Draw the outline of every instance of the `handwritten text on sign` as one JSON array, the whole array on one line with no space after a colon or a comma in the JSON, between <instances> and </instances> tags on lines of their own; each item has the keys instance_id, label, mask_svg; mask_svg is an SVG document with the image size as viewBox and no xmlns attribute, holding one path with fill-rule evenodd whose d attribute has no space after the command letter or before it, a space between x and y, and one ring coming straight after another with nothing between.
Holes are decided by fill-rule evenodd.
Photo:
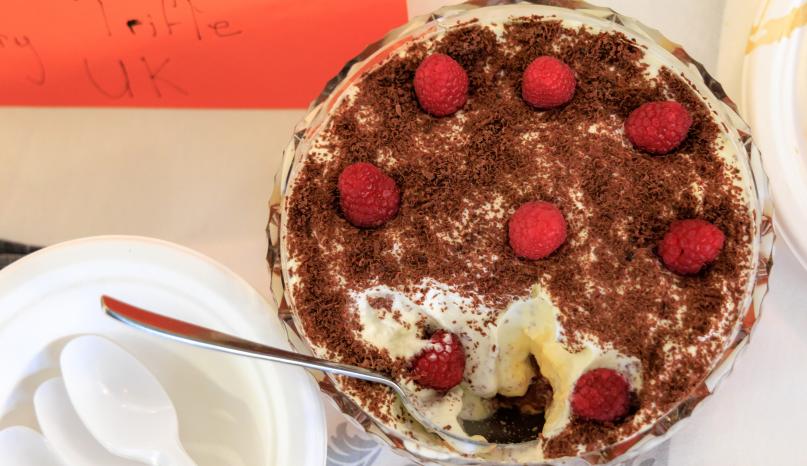
<instances>
[{"instance_id":1,"label":"handwritten text on sign","mask_svg":"<svg viewBox=\"0 0 807 466\"><path fill-rule=\"evenodd\" d=\"M0 7L0 105L140 106L266 108L303 107L318 94L327 80L366 45L406 20L406 5L404 0L102 0L30 0Z\"/></svg>"}]
</instances>

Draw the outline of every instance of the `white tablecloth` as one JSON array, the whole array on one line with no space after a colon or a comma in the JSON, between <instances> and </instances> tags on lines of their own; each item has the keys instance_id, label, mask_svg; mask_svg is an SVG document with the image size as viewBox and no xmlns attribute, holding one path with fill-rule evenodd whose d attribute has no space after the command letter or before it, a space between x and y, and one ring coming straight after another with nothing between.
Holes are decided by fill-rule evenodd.
<instances>
[{"instance_id":1,"label":"white tablecloth","mask_svg":"<svg viewBox=\"0 0 807 466\"><path fill-rule=\"evenodd\" d=\"M192 247L228 265L266 295L268 278L264 260L266 207L278 158L303 110L253 111L3 108L0 117L0 237L42 245L82 236L115 233L155 236ZM693 465L786 465L807 464L800 447L805 437L807 408L807 271L801 269L790 251L780 242L777 246L770 293L751 345L716 397L701 405L681 432L650 456L633 462L634 466ZM724 1L683 0L679 1L612 0L599 2L650 23L687 48L723 81L730 95L738 95L742 53L755 0L729 0L732 20L723 17ZM331 436L330 465L382 465L407 464L385 449L348 428L340 414L328 407ZM434 2L410 0L410 11L427 11Z\"/></svg>"}]
</instances>

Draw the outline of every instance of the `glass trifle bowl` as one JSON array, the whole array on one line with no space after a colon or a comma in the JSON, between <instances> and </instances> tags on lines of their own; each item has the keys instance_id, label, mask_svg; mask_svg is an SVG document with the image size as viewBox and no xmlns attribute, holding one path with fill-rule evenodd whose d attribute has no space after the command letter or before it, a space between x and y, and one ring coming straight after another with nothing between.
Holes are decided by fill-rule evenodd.
<instances>
[{"instance_id":1,"label":"glass trifle bowl","mask_svg":"<svg viewBox=\"0 0 807 466\"><path fill-rule=\"evenodd\" d=\"M312 104L285 151L270 204L269 236L273 294L296 350L381 371L411 388L425 415L454 434L450 438L427 431L410 416L388 389L342 378L318 375L320 386L346 415L401 453L418 461L454 464L596 464L632 457L663 441L714 390L748 340L759 314L771 265L773 235L766 177L748 128L720 87L682 48L634 20L582 2L472 2L444 8L399 27L349 62ZM385 225L356 228L342 214L337 180L345 167L358 162L374 164L393 179L400 194L400 209ZM681 102L693 120L684 142L665 155L651 155L633 147L622 129L629 113L644 103L667 100ZM518 206L538 199L558 206L568 226L564 244L545 258L535 261L515 256L508 242L508 221ZM469 81L467 102L454 114L435 118L422 110L412 84L415 71L425 57L437 53L448 55L464 67ZM701 219L716 225L726 238L716 260L699 272L683 275L664 265L657 247L676 221ZM572 68L577 83L572 100L561 107L539 111L524 102L520 92L522 72L535 57L553 55ZM617 374L629 389L623 414L606 420L588 417L571 401L580 395L586 374ZM440 388L424 386L412 367L446 335L453 334L463 350L464 368L460 385Z\"/></svg>"}]
</instances>

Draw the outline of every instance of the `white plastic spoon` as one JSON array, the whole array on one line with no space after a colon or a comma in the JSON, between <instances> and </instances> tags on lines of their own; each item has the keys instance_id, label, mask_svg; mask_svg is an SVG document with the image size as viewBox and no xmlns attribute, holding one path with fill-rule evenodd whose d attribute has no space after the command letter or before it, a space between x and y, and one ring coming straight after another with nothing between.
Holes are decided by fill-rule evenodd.
<instances>
[{"instance_id":1,"label":"white plastic spoon","mask_svg":"<svg viewBox=\"0 0 807 466\"><path fill-rule=\"evenodd\" d=\"M61 367L65 385L73 406L87 429L109 452L125 458L142 461L153 466L189 466L195 464L179 443L177 415L173 404L161 385L149 370L135 358L118 346L106 339L95 336L82 336L70 341L61 353Z\"/></svg>"},{"instance_id":2,"label":"white plastic spoon","mask_svg":"<svg viewBox=\"0 0 807 466\"><path fill-rule=\"evenodd\" d=\"M37 432L29 428L21 426L15 426L0 431L0 456L3 466L66 466L54 453L49 447L45 439Z\"/></svg>"},{"instance_id":3,"label":"white plastic spoon","mask_svg":"<svg viewBox=\"0 0 807 466\"><path fill-rule=\"evenodd\" d=\"M45 382L38 387L34 396L34 406L39 425L53 450L58 453L65 462L71 466L135 466L143 464L115 456L105 449L92 435L87 429L72 406L62 378L54 378Z\"/></svg>"}]
</instances>

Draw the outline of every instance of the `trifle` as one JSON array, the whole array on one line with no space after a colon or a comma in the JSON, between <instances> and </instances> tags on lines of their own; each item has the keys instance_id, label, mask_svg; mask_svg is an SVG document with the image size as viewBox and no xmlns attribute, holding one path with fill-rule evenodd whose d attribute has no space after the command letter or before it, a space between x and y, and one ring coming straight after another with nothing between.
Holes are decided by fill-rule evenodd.
<instances>
[{"instance_id":1,"label":"trifle","mask_svg":"<svg viewBox=\"0 0 807 466\"><path fill-rule=\"evenodd\" d=\"M407 31L358 63L297 133L293 156L284 168L276 242L287 305L298 331L316 355L382 372L409 387L420 411L452 436L439 436L418 425L388 388L338 377L331 381L400 446L426 459L486 462L540 462L584 456L606 460L628 448L652 427L664 431L673 411L705 387L704 383L754 322L749 309L759 266L763 216L747 153L719 101L659 46L614 24L570 10L523 4L470 9Z\"/></svg>"}]
</instances>

